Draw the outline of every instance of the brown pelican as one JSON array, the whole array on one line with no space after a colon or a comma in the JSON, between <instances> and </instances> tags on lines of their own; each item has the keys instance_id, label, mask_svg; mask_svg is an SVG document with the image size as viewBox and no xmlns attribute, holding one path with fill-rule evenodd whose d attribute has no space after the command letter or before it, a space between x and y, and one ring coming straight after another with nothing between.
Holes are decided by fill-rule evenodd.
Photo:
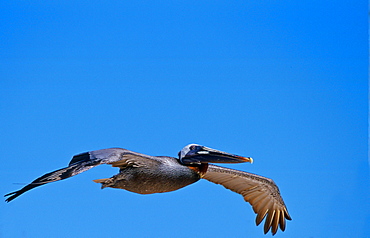
<instances>
[{"instance_id":1,"label":"brown pelican","mask_svg":"<svg viewBox=\"0 0 370 238\"><path fill-rule=\"evenodd\" d=\"M97 183L101 183L102 188L108 187L124 189L133 192L141 194L147 194L168 192L176 190L191 184L202 178L217 184L221 184L226 188L242 195L246 201L252 205L254 211L257 215L256 220L256 225L259 225L265 217L264 233L266 234L270 229L273 235L277 232L278 226L284 232L286 224L285 219L291 220L290 216L278 189L273 180L253 174L214 165L208 163L232 163L253 162L252 158L235 155L216 150L195 144L191 144L184 147L178 154L178 158L163 156L150 156L119 148L114 148L98 150L82 153L74 156L67 167L45 174L19 190L5 195L8 196L6 203L11 201L25 192L36 187L52 182L65 179L81 173L101 164L109 164L120 169L119 173L110 178L93 180Z\"/></svg>"}]
</instances>

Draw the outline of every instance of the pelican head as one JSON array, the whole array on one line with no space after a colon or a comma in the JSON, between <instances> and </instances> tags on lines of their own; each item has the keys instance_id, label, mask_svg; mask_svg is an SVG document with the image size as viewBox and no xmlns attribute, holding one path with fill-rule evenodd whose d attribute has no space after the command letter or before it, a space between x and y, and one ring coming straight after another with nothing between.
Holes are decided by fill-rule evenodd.
<instances>
[{"instance_id":1,"label":"pelican head","mask_svg":"<svg viewBox=\"0 0 370 238\"><path fill-rule=\"evenodd\" d=\"M209 148L207 147L196 144L190 144L186 146L178 153L179 159L182 164L189 164L212 163L239 163L248 162L252 163L253 159L250 157L244 157Z\"/></svg>"}]
</instances>

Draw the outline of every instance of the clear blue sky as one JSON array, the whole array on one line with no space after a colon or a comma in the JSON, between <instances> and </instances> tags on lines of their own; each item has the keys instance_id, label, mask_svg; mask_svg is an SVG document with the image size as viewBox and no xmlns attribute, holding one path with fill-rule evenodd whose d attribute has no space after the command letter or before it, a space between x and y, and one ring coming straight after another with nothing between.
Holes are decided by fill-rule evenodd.
<instances>
[{"instance_id":1,"label":"clear blue sky","mask_svg":"<svg viewBox=\"0 0 370 238\"><path fill-rule=\"evenodd\" d=\"M230 167L272 178L278 185L293 219L284 233L279 231L276 237L365 237L370 234L369 183L369 169L367 149L368 67L367 1L216 1L112 1L103 3L92 1L1 1L0 6L0 117L1 144L0 191L2 195L16 190L44 173L66 166L73 155L81 152L112 147L121 147L147 154L175 156L185 144L195 143L254 158L255 164L239 164ZM37 237L221 237L263 237L263 227L255 227L255 214L241 196L207 181L202 181L175 192L143 196L122 190L102 189L90 180L109 177L117 172L115 168L101 166L67 180L46 185L26 193L10 203L0 202L0 238Z\"/></svg>"}]
</instances>

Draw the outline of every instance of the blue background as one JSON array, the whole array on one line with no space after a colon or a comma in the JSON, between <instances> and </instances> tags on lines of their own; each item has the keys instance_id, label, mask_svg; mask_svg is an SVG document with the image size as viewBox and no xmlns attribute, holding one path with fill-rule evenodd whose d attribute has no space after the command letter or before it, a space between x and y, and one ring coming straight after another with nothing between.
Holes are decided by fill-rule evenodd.
<instances>
[{"instance_id":1,"label":"blue background","mask_svg":"<svg viewBox=\"0 0 370 238\"><path fill-rule=\"evenodd\" d=\"M73 155L81 152L112 147L121 147L147 154L176 156L178 151L188 143L197 143L236 154L253 157L256 163L234 165L230 167L272 178L278 185L292 217L285 232L278 231L277 237L366 237L370 234L369 183L369 169L367 149L368 84L367 1L267 1L123 1L1 1L0 6L0 120L1 142L0 193L5 194L18 189L42 174L66 166ZM239 195L204 180L175 192L142 196L122 190L102 189L90 180L109 177L117 172L116 168L100 166L76 177L32 190L8 204L0 203L0 237L263 237L263 226L255 227L255 216L250 206Z\"/></svg>"}]
</instances>

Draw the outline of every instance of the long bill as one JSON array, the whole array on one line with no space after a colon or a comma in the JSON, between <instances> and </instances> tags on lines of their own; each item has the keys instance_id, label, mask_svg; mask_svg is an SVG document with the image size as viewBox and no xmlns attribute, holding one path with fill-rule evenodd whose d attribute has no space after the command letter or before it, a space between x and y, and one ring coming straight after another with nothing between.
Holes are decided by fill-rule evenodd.
<instances>
[{"instance_id":1,"label":"long bill","mask_svg":"<svg viewBox=\"0 0 370 238\"><path fill-rule=\"evenodd\" d=\"M245 157L225 152L213 149L203 146L197 146L197 147L190 151L182 158L181 157L181 162L184 164L189 164L210 163L241 163L248 162L253 163L253 159L250 157Z\"/></svg>"}]
</instances>

